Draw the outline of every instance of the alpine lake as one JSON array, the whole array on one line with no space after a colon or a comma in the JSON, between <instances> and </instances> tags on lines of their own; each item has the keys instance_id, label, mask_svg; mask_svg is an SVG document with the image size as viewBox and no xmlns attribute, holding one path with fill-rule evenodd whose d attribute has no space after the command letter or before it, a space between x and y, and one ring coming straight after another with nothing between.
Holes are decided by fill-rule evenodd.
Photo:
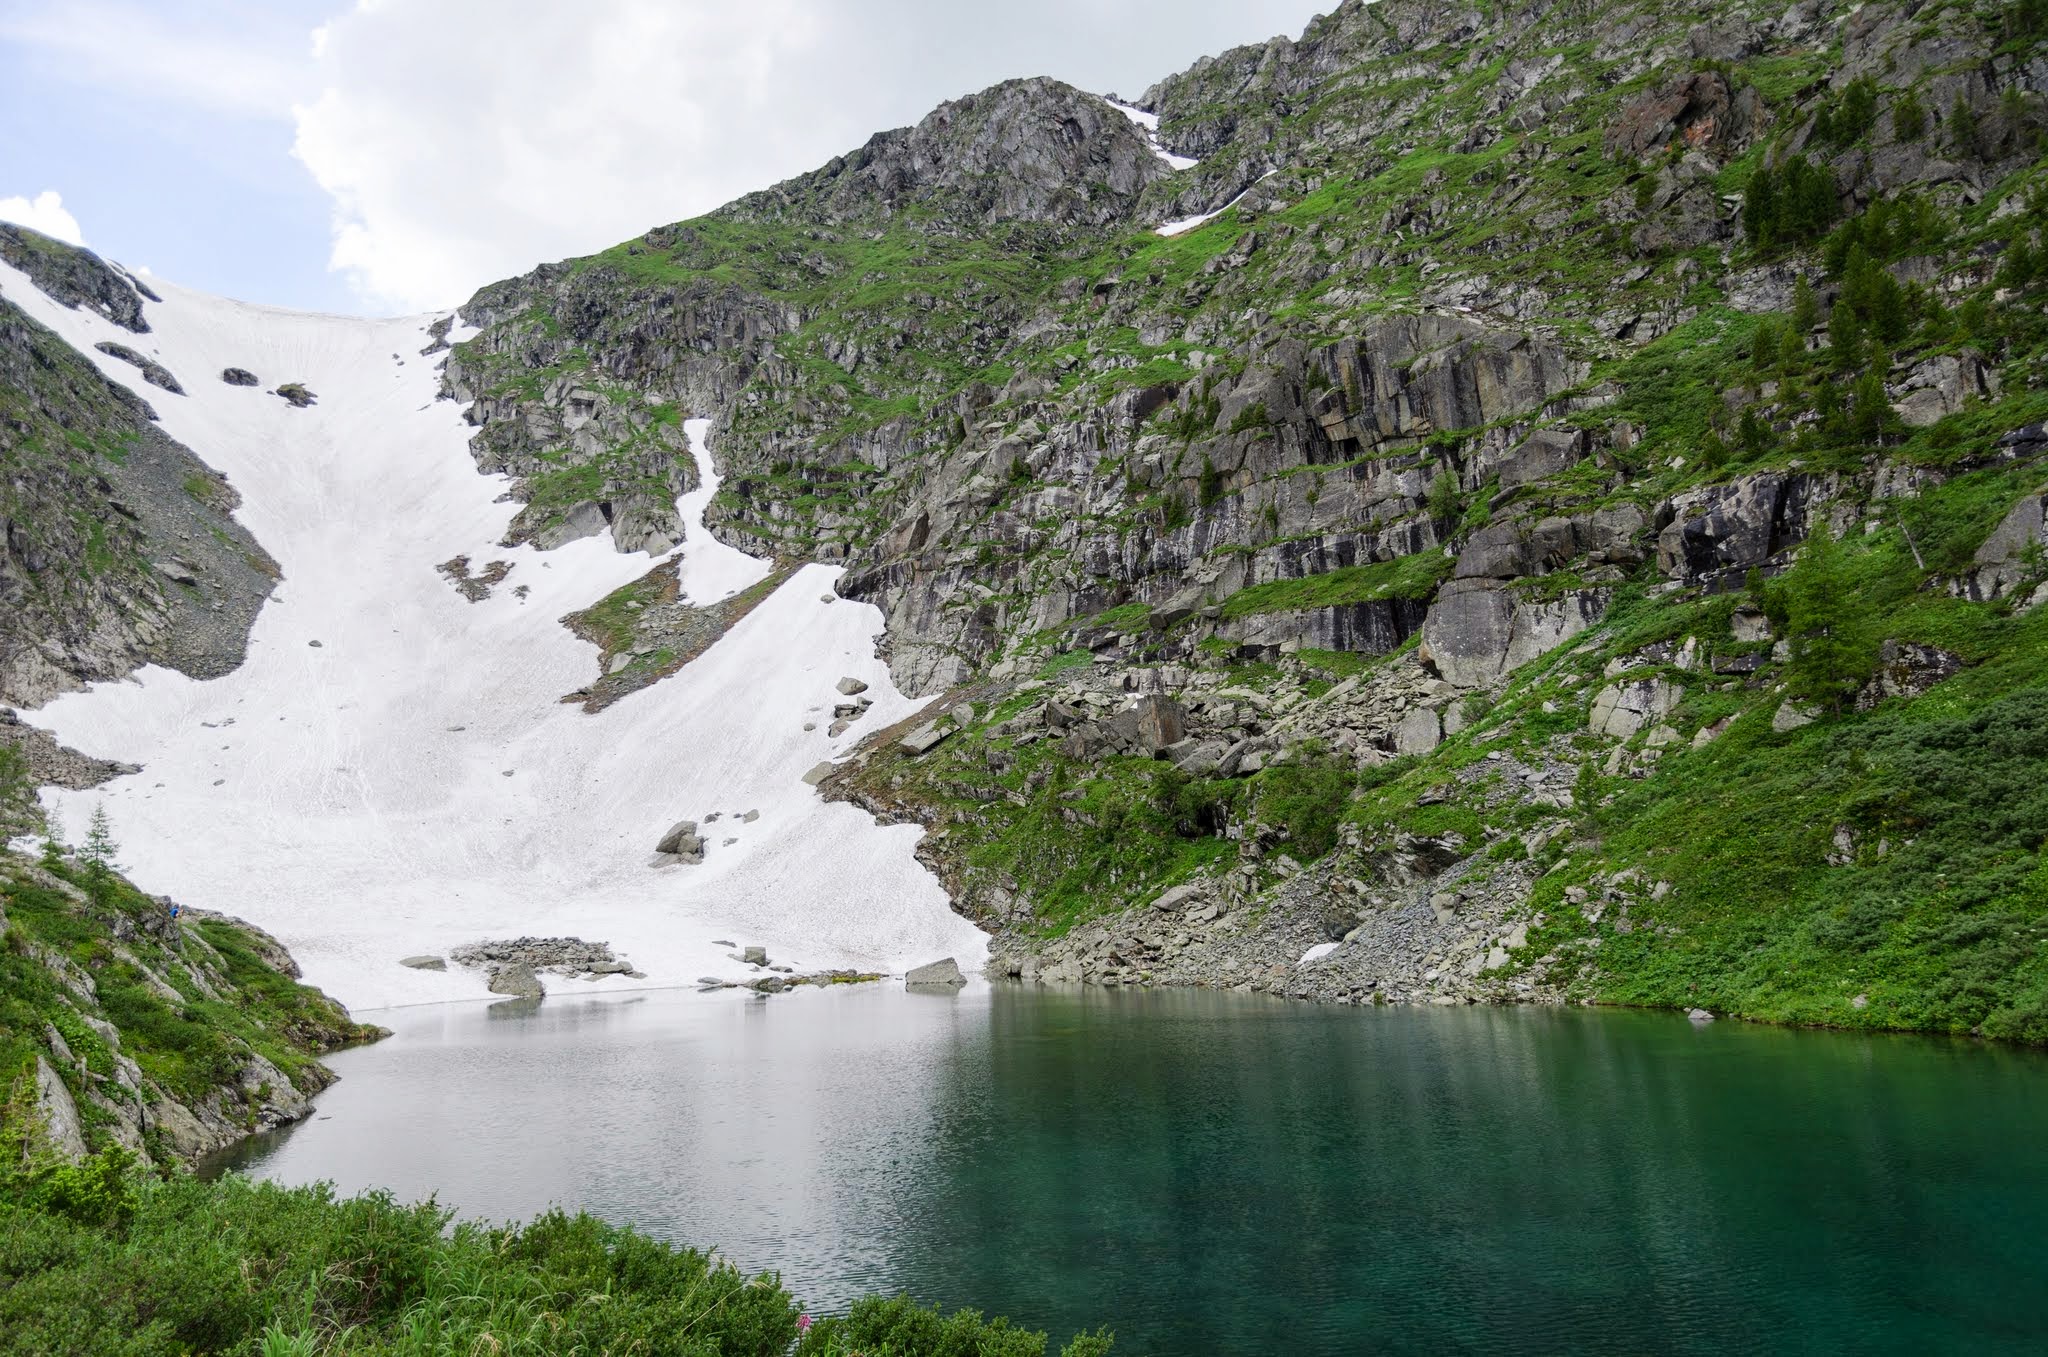
<instances>
[{"instance_id":1,"label":"alpine lake","mask_svg":"<svg viewBox=\"0 0 2048 1357\"><path fill-rule=\"evenodd\" d=\"M1330 1007L1221 993L1051 989L976 984L954 995L875 985L760 999L682 991L362 1013L396 1035L331 1059L341 1078L307 1123L251 1141L226 1166L264 1178L436 1198L465 1218L516 1221L558 1204L722 1254L748 1271L775 1270L815 1314L878 1290L1006 1316L1064 1342L1075 1330L1110 1326L1120 1354L1442 1352L1698 1353L2048 1351L2048 1054L1951 1039L1794 1031L1660 1013L1559 1009Z\"/></svg>"}]
</instances>

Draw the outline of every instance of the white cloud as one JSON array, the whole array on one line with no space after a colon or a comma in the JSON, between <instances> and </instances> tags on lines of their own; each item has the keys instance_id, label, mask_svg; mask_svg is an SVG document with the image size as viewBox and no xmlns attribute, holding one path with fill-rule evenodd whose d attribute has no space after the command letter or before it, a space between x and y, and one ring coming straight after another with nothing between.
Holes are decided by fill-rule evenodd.
<instances>
[{"instance_id":1,"label":"white cloud","mask_svg":"<svg viewBox=\"0 0 2048 1357\"><path fill-rule=\"evenodd\" d=\"M85 244L80 226L74 215L63 207L61 195L54 190L44 190L32 199L20 196L0 198L0 219L22 225L56 239L78 246Z\"/></svg>"},{"instance_id":2,"label":"white cloud","mask_svg":"<svg viewBox=\"0 0 2048 1357\"><path fill-rule=\"evenodd\" d=\"M297 106L294 153L335 201L333 260L370 304L417 310L456 303L481 284L566 255L587 253L810 169L883 129L914 121L935 104L1010 76L1050 74L1098 89L1115 82L1131 93L1213 48L1300 29L1313 0L1039 0L1031 6L968 6L947 0L585 0L571 7L548 0L358 0L354 9L323 24L311 45L320 91Z\"/></svg>"},{"instance_id":3,"label":"white cloud","mask_svg":"<svg viewBox=\"0 0 2048 1357\"><path fill-rule=\"evenodd\" d=\"M779 90L775 73L807 64L830 27L803 0L753 0L746 6L675 5L661 0L599 0L574 7L486 0L403 3L367 3L325 26L317 47L323 89L298 109L295 154L336 202L333 266L347 270L369 300L410 307L450 304L484 281L522 271L541 259L600 248L656 224L710 208L769 179L763 167L781 163L787 173L846 137L829 111L814 119L791 119L797 92Z\"/></svg>"},{"instance_id":4,"label":"white cloud","mask_svg":"<svg viewBox=\"0 0 2048 1357\"><path fill-rule=\"evenodd\" d=\"M288 116L290 105L310 77L310 54L301 29L261 6L220 1L176 8L111 0L26 0L0 13L0 43L16 44L71 79L129 96L147 96L222 112L274 119Z\"/></svg>"},{"instance_id":5,"label":"white cloud","mask_svg":"<svg viewBox=\"0 0 2048 1357\"><path fill-rule=\"evenodd\" d=\"M1046 75L1129 95L1208 51L1299 29L1319 0L1032 0L1032 4L964 4L957 0L456 0L0 0L0 79L17 52L27 71L80 88L87 96L161 111L171 128L191 109L258 127L293 126L292 154L333 201L330 267L344 272L366 306L418 310L455 303L480 285L551 259L590 252L815 167L879 130L915 121L936 104L1011 76ZM267 163L243 165L258 193L262 175L293 172ZM130 226L147 230L158 205L136 202ZM219 153L211 143L193 143L195 161Z\"/></svg>"}]
</instances>

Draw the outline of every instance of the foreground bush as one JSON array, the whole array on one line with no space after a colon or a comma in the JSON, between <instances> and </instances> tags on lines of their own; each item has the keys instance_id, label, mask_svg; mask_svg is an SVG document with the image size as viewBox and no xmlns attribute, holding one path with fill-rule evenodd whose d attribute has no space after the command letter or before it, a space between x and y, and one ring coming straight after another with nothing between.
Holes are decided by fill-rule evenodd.
<instances>
[{"instance_id":1,"label":"foreground bush","mask_svg":"<svg viewBox=\"0 0 2048 1357\"><path fill-rule=\"evenodd\" d=\"M0 1174L0 1355L14 1357L182 1357L193 1353L288 1357L421 1357L444 1354L550 1357L740 1357L788 1353L874 1357L1039 1357L1047 1339L966 1312L947 1318L903 1300L865 1300L849 1316L809 1325L774 1275L752 1276L695 1249L670 1247L586 1216L551 1212L520 1228L451 1223L451 1214L432 1203L401 1205L382 1192L340 1200L329 1187L286 1188L234 1177L208 1184L182 1175L164 1181L134 1171L118 1150L76 1167L7 1156ZM1099 1357L1109 1340L1085 1335L1067 1348L1067 1357Z\"/></svg>"}]
</instances>

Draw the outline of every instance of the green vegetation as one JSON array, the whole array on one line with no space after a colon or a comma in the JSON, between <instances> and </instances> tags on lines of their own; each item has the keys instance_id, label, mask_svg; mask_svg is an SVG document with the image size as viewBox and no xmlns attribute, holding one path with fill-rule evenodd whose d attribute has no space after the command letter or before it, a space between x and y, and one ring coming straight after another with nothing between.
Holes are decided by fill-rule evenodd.
<instances>
[{"instance_id":1,"label":"green vegetation","mask_svg":"<svg viewBox=\"0 0 2048 1357\"><path fill-rule=\"evenodd\" d=\"M1763 251L1813 243L1838 219L1840 212L1833 183L1827 171L1812 166L1803 156L1793 156L1777 167L1761 163L1752 174L1746 190L1743 208L1744 227L1750 243Z\"/></svg>"},{"instance_id":2,"label":"green vegetation","mask_svg":"<svg viewBox=\"0 0 2048 1357\"><path fill-rule=\"evenodd\" d=\"M1026 886L1044 924L1055 932L1098 913L1132 903L1233 854L1235 846L1220 836L1226 809L1240 792L1236 782L1186 778L1170 766L1132 757L1082 765L1040 745L1023 751L1005 779L1024 799L1004 816L957 827L962 857L971 870L995 871ZM930 778L944 765L921 771Z\"/></svg>"},{"instance_id":3,"label":"green vegetation","mask_svg":"<svg viewBox=\"0 0 2048 1357\"><path fill-rule=\"evenodd\" d=\"M1675 886L1666 900L1638 905L1634 931L1592 930L1558 898L1586 867L1550 879L1535 902L1552 920L1531 947L1550 948L1596 932L1600 942L1583 978L1587 991L1609 1002L1697 1005L1770 1021L1971 1032L2037 1042L2048 1041L2048 879L2041 855L2048 819L2037 770L2048 749L2048 692L2036 685L1983 701L1983 691L2018 676L2007 662L1951 682L1960 690L1783 737L1772 733L1766 713L1746 718L1705 750L1679 756L1643 784L1622 790L1598 814L1606 867L1636 864ZM2027 678L2040 683L2038 651Z\"/></svg>"},{"instance_id":4,"label":"green vegetation","mask_svg":"<svg viewBox=\"0 0 2048 1357\"><path fill-rule=\"evenodd\" d=\"M1375 602L1396 598L1424 600L1451 571L1452 562L1441 549L1421 552L1370 565L1347 567L1319 574L1248 587L1231 596L1222 607L1226 618Z\"/></svg>"},{"instance_id":5,"label":"green vegetation","mask_svg":"<svg viewBox=\"0 0 2048 1357\"><path fill-rule=\"evenodd\" d=\"M965 1312L947 1318L902 1299L860 1301L847 1316L811 1323L774 1275L750 1276L702 1251L669 1246L583 1216L551 1212L519 1228L459 1223L431 1202L407 1206L380 1192L341 1200L326 1187L287 1188L230 1177L208 1184L180 1174L160 1180L138 1173L118 1150L73 1166L30 1155L16 1120L0 1155L0 1353L10 1357L183 1357L187 1354L259 1354L263 1357L557 1357L579 1353L687 1357L845 1357L865 1353L1041 1357L1046 1337ZM1077 1336L1061 1357L1101 1357L1112 1345L1106 1334Z\"/></svg>"},{"instance_id":6,"label":"green vegetation","mask_svg":"<svg viewBox=\"0 0 2048 1357\"><path fill-rule=\"evenodd\" d=\"M1787 669L1788 687L1795 695L1822 704L1837 713L1869 677L1876 661L1875 647L1866 636L1859 636L1846 603L1853 595L1842 549L1831 530L1823 522L1808 539L1796 567L1786 575L1781 585L1766 593L1766 610L1789 640L1792 654Z\"/></svg>"},{"instance_id":7,"label":"green vegetation","mask_svg":"<svg viewBox=\"0 0 2048 1357\"><path fill-rule=\"evenodd\" d=\"M121 1055L134 1061L145 1079L172 1097L196 1104L227 1087L239 1101L239 1074L251 1055L259 1056L293 1080L314 1072L318 1054L377 1035L377 1030L354 1024L338 1005L265 965L258 945L232 923L214 918L184 924L199 939L178 944L166 927L166 909L110 869L100 876L86 859L66 860L52 850L38 867L15 855L0 856L0 904L7 926L0 944L0 1088L24 1070L53 1027L103 1076L116 1073L112 1049L80 1015L87 1012L119 1029ZM57 957L93 978L92 996L68 991L41 957ZM111 1125L110 1116L90 1100L80 1099L89 1134ZM210 995L192 975L200 965L211 968ZM175 1000L159 986L166 983L178 994ZM170 1152L159 1142L151 1152Z\"/></svg>"}]
</instances>

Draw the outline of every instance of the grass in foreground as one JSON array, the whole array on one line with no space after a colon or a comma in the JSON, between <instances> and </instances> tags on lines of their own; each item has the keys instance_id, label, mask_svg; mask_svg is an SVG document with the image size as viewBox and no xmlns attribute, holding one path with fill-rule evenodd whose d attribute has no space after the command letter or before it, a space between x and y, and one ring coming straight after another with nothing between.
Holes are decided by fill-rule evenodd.
<instances>
[{"instance_id":1,"label":"grass in foreground","mask_svg":"<svg viewBox=\"0 0 2048 1357\"><path fill-rule=\"evenodd\" d=\"M246 1354L250 1357L415 1357L493 1354L497 1357L725 1357L729 1355L823 1357L1043 1357L1047 1337L966 1311L948 1317L903 1298L862 1299L847 1315L810 1322L774 1274L751 1276L703 1251L666 1245L585 1216L551 1212L521 1227L451 1224L451 1213L430 1202L403 1206L382 1192L341 1200L326 1186L289 1188L232 1177L211 1184L181 1175L162 1181L137 1172L119 1150L71 1166L22 1153L31 1129L17 1114L0 1137L0 1355L25 1357L186 1357L190 1354ZM1104 1334L1076 1336L1061 1357L1102 1357L1111 1341Z\"/></svg>"}]
</instances>

